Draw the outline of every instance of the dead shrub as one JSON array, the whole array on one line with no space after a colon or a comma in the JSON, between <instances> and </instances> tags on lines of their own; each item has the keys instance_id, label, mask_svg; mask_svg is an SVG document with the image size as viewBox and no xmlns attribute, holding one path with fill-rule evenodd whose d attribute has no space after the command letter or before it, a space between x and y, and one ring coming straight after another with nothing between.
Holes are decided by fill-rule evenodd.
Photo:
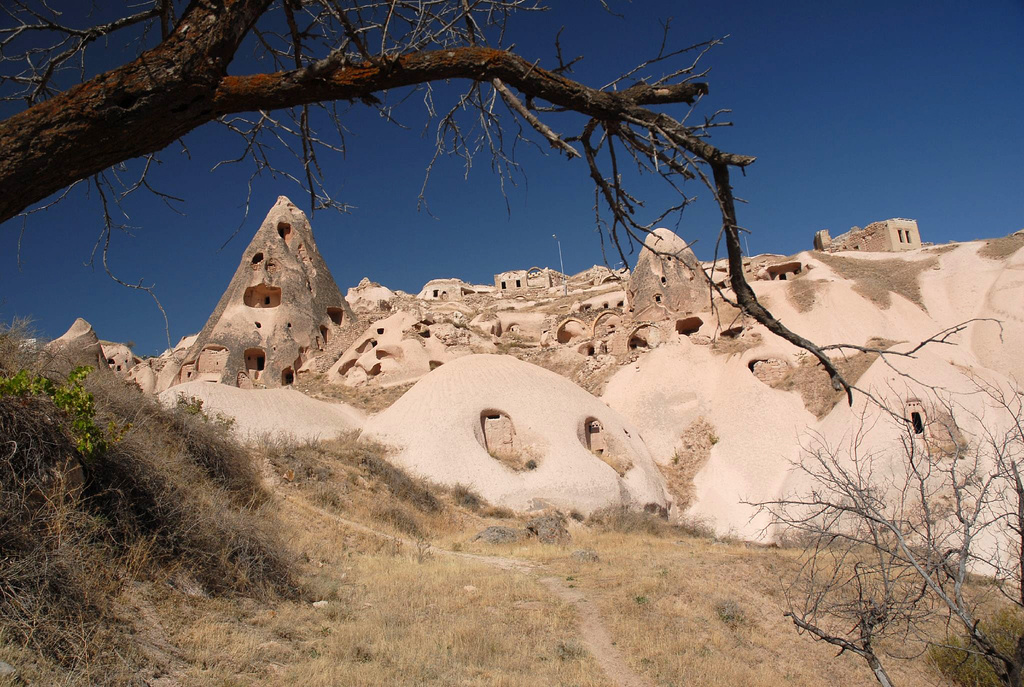
<instances>
[{"instance_id":1,"label":"dead shrub","mask_svg":"<svg viewBox=\"0 0 1024 687\"><path fill-rule=\"evenodd\" d=\"M796 308L798 312L809 312L813 307L817 301L817 297L824 287L825 282L821 280L800 279L798 280L790 281L786 293L788 298Z\"/></svg>"},{"instance_id":2,"label":"dead shrub","mask_svg":"<svg viewBox=\"0 0 1024 687\"><path fill-rule=\"evenodd\" d=\"M318 506L332 510L336 512L342 512L344 504L336 488L324 485L318 485L312 496L312 501Z\"/></svg>"},{"instance_id":3,"label":"dead shrub","mask_svg":"<svg viewBox=\"0 0 1024 687\"><path fill-rule=\"evenodd\" d=\"M288 475L288 481L299 483L312 482L323 482L332 478L334 473L329 460L329 453L322 442L310 440L300 442L278 435L264 435L258 437L252 444L254 451L271 465L279 475Z\"/></svg>"},{"instance_id":4,"label":"dead shrub","mask_svg":"<svg viewBox=\"0 0 1024 687\"><path fill-rule=\"evenodd\" d=\"M991 665L979 652L979 648L970 646L970 642L964 637L955 636L946 638L942 646L937 645L930 648L928 654L930 660L945 677L960 687L997 687L1001 683ZM1024 620L1019 611L1010 607L1004 607L995 613L993 617L981 622L982 629L1000 651L1012 656L1020 642L1024 637Z\"/></svg>"},{"instance_id":5,"label":"dead shrub","mask_svg":"<svg viewBox=\"0 0 1024 687\"><path fill-rule=\"evenodd\" d=\"M371 442L348 442L336 456L352 464L360 466L372 477L384 484L395 497L426 513L436 513L442 511L442 504L428 484L423 480L410 477L406 472L386 460L387 450L383 445Z\"/></svg>"},{"instance_id":6,"label":"dead shrub","mask_svg":"<svg viewBox=\"0 0 1024 687\"><path fill-rule=\"evenodd\" d=\"M586 520L586 524L605 532L654 536L679 536L683 535L698 538L714 538L714 530L705 523L695 520L683 520L671 522L652 512L634 510L621 506L610 506L593 512Z\"/></svg>"},{"instance_id":7,"label":"dead shrub","mask_svg":"<svg viewBox=\"0 0 1024 687\"><path fill-rule=\"evenodd\" d=\"M395 503L382 503L375 506L371 514L375 519L392 527L398 531L418 539L424 537L419 520L415 514L401 504Z\"/></svg>"},{"instance_id":8,"label":"dead shrub","mask_svg":"<svg viewBox=\"0 0 1024 687\"><path fill-rule=\"evenodd\" d=\"M108 428L104 448L85 456L79 452L72 429L73 419L44 394L0 395L0 455L6 468L0 471L0 634L92 685L129 682L137 659L130 643L130 619L120 617L114 602L123 585L137 579L164 580L183 573L200 584L205 592L220 595L294 594L289 560L266 511L267 496L256 471L240 447L195 419L179 418L115 377L86 381L96 400L95 423Z\"/></svg>"},{"instance_id":9,"label":"dead shrub","mask_svg":"<svg viewBox=\"0 0 1024 687\"><path fill-rule=\"evenodd\" d=\"M500 506L488 505L480 510L480 514L484 517L499 519L510 519L515 517L515 513L510 509Z\"/></svg>"},{"instance_id":10,"label":"dead shrub","mask_svg":"<svg viewBox=\"0 0 1024 687\"><path fill-rule=\"evenodd\" d=\"M95 397L98 423L103 426L111 422L139 430L130 433L139 445L138 450L160 452L176 445L184 459L198 467L239 506L252 506L264 503L269 495L263 484L259 469L249 452L216 422L209 422L203 414L188 412L180 406L167 410L141 392L138 387L111 375L90 375L85 384Z\"/></svg>"},{"instance_id":11,"label":"dead shrub","mask_svg":"<svg viewBox=\"0 0 1024 687\"><path fill-rule=\"evenodd\" d=\"M0 323L0 375L11 376L24 369L35 371L37 360L37 339L30 320L25 318L16 318L9 324Z\"/></svg>"},{"instance_id":12,"label":"dead shrub","mask_svg":"<svg viewBox=\"0 0 1024 687\"><path fill-rule=\"evenodd\" d=\"M664 520L650 513L633 510L620 506L611 506L592 512L587 519L587 524L607 532L614 532L626 534L642 534L658 536L664 533L666 525Z\"/></svg>"},{"instance_id":13,"label":"dead shrub","mask_svg":"<svg viewBox=\"0 0 1024 687\"><path fill-rule=\"evenodd\" d=\"M715 606L715 610L718 617L723 623L732 629L735 629L746 622L746 617L740 604L731 598L717 602Z\"/></svg>"},{"instance_id":14,"label":"dead shrub","mask_svg":"<svg viewBox=\"0 0 1024 687\"><path fill-rule=\"evenodd\" d=\"M845 392L833 389L829 375L816 360L808 358L799 365L790 369L788 373L769 385L774 388L786 391L796 391L800 394L806 409L820 419L828 415L837 404L846 398ZM879 356L875 353L855 352L833 360L837 369L849 383L855 384ZM894 341L872 337L866 346L885 350L893 345Z\"/></svg>"},{"instance_id":15,"label":"dead shrub","mask_svg":"<svg viewBox=\"0 0 1024 687\"><path fill-rule=\"evenodd\" d=\"M482 497L474 490L470 487L462 484L458 484L450 490L457 505L475 511L479 511L486 503Z\"/></svg>"}]
</instances>

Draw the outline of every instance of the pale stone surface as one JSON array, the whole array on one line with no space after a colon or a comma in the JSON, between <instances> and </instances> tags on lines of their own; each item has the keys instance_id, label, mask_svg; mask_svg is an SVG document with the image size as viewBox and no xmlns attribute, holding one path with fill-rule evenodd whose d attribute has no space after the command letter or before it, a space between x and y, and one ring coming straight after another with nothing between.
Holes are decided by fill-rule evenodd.
<instances>
[{"instance_id":1,"label":"pale stone surface","mask_svg":"<svg viewBox=\"0 0 1024 687\"><path fill-rule=\"evenodd\" d=\"M131 349L126 345L120 343L101 341L101 348L108 367L112 371L119 376L127 377L131 369L141 360L133 354Z\"/></svg>"},{"instance_id":2,"label":"pale stone surface","mask_svg":"<svg viewBox=\"0 0 1024 687\"><path fill-rule=\"evenodd\" d=\"M811 440L819 436L834 446L842 446L855 433L865 406L861 395L852 409L841 401L820 422L805 409L799 393L771 388L760 380L776 381L786 366L796 366L805 354L749 322L742 338L759 333L761 342L724 356L696 343L692 337L681 337L621 368L608 383L603 400L638 425L654 458L668 470L686 427L703 415L713 425L718 439L694 481L695 497L689 513L710 522L718 531L756 539L766 523L748 503L774 499L799 484L791 467ZM969 393L965 370L1006 387L1010 376L1024 379L1016 341L1024 341L1024 281L1019 277L1024 260L1024 250L1000 261L977 256L978 244L962 244L940 255L926 250L903 253L899 259L914 261L937 257L937 268L923 271L919 278L925 310L894 293L889 309L880 309L808 252L795 257L814 270L798 279L815 281L819 289L812 309L801 313L786 295L793 283L779 280L755 282L754 289L775 315L800 334L820 343L843 342L864 345L875 336L915 343L943 329L974 318L1000 318L1005 338L1000 341L995 323L975 322L954 339L958 346L931 346L912 359L892 358L895 368L923 382L915 385L881 361L876 361L857 383L900 408L908 399L918 399L926 418L937 411L937 400L928 383L955 395L970 411L998 426L1000 413ZM888 449L896 467L903 463L898 443L907 426L881 422L869 413L872 440L860 452ZM892 253L868 253L857 259L892 260Z\"/></svg>"},{"instance_id":3,"label":"pale stone surface","mask_svg":"<svg viewBox=\"0 0 1024 687\"><path fill-rule=\"evenodd\" d=\"M356 386L417 384L391 407L366 422L366 435L395 445L397 463L434 481L469 486L493 503L520 510L575 509L585 513L610 504L659 511L672 504L657 464L694 515L721 532L755 539L765 524L746 503L772 499L801 484L791 469L812 438L840 444L855 432L865 407L841 403L818 421L791 382L806 369L807 354L770 333L716 296L712 304L707 277L730 294L727 263L698 263L682 239L664 228L652 232L632 274L596 266L567 278L549 269L513 270L496 276L496 286L482 286L452 278L431 280L414 296L362 279L337 309L338 291L314 247L306 218L285 199L279 199L248 249L208 327L157 357L137 362L122 348L104 350L84 321L51 345L106 371L110 360L147 392L159 391L185 377L223 383L187 383L164 395L172 403L178 388L205 399L206 409L236 417L236 430L247 436L264 432L324 437L363 426L364 417L349 407L315 401L290 390L259 390L283 381L288 361L294 374L324 374L323 382ZM974 243L890 252L862 252L847 260L884 261L885 271L857 268L874 282L847 280L814 252L744 257L743 270L762 303L788 327L815 342L866 345L873 337L915 343L945 328L974 319L950 346L935 346L896 367L944 390L964 390L964 371L999 384L1024 379L1024 251L983 257ZM933 395L877 361L857 384L887 398L928 427L942 411ZM919 281L919 304L893 292L885 309L862 294L866 286L878 293L878 275L893 267L901 261ZM876 433L879 451L907 430L906 423ZM262 373L250 375L246 349L266 350ZM972 401L969 410L998 425L998 414Z\"/></svg>"},{"instance_id":4,"label":"pale stone surface","mask_svg":"<svg viewBox=\"0 0 1024 687\"><path fill-rule=\"evenodd\" d=\"M44 351L51 358L52 363L62 368L71 368L81 366L89 366L101 373L106 373L109 369L101 344L95 332L90 324L82 318L77 318L68 331L45 346Z\"/></svg>"},{"instance_id":5,"label":"pale stone surface","mask_svg":"<svg viewBox=\"0 0 1024 687\"><path fill-rule=\"evenodd\" d=\"M395 462L413 472L441 484L469 484L490 502L519 510L543 509L549 507L576 508L585 513L607 505L666 506L669 500L663 481L636 429L596 398L556 374L508 356L472 355L445 364L422 379L390 408L368 420L363 435L396 446ZM586 425L592 420L599 421L610 453L630 462L632 467L622 476L587 447ZM535 469L514 470L487 452L496 453L504 445L536 462Z\"/></svg>"},{"instance_id":6,"label":"pale stone surface","mask_svg":"<svg viewBox=\"0 0 1024 687\"><path fill-rule=\"evenodd\" d=\"M389 305L396 296L393 291L364 277L357 286L349 289L346 295L346 300L353 309L357 311L380 310L383 303Z\"/></svg>"},{"instance_id":7,"label":"pale stone surface","mask_svg":"<svg viewBox=\"0 0 1024 687\"><path fill-rule=\"evenodd\" d=\"M234 419L233 432L242 439L251 439L264 435L300 439L329 439L361 428L365 418L363 413L343 403L330 403L309 397L292 389L244 390L227 385L205 382L191 382L172 387L159 395L160 403L173 407L181 394L188 398L197 398L203 400L203 410L208 413L217 413Z\"/></svg>"},{"instance_id":8,"label":"pale stone surface","mask_svg":"<svg viewBox=\"0 0 1024 687\"><path fill-rule=\"evenodd\" d=\"M670 314L688 314L707 310L710 305L710 293L706 276L692 251L683 240L668 229L659 228L647 235L636 266L631 275L628 288L628 309L635 320L658 322L668 318Z\"/></svg>"},{"instance_id":9,"label":"pale stone surface","mask_svg":"<svg viewBox=\"0 0 1024 687\"><path fill-rule=\"evenodd\" d=\"M433 369L455 358L459 353L450 351L450 347L460 344L453 325L435 324L430 316L425 319L415 312L400 311L389 317L372 323L349 347L327 373L330 382L358 386L374 380L382 386L388 386L416 381ZM451 345L446 345L442 338L447 338ZM467 348L462 354L469 353Z\"/></svg>"},{"instance_id":10,"label":"pale stone surface","mask_svg":"<svg viewBox=\"0 0 1024 687\"><path fill-rule=\"evenodd\" d=\"M243 254L240 264L207 324L188 348L175 377L169 380L162 374L157 382L158 391L165 380L173 384L197 381L218 382L243 388L271 388L291 385L299 371L354 319L354 314L341 294L316 246L311 227L304 214L283 195L272 208Z\"/></svg>"}]
</instances>

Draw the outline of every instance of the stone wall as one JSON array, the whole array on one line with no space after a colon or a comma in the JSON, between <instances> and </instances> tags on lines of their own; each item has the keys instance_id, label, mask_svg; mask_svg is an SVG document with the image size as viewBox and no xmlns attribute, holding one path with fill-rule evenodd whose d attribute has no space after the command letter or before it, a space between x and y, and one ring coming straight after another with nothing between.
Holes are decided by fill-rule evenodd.
<instances>
[{"instance_id":1,"label":"stone wall","mask_svg":"<svg viewBox=\"0 0 1024 687\"><path fill-rule=\"evenodd\" d=\"M830 252L845 251L880 252L896 252L919 249L922 245L920 234L916 220L901 218L894 218L883 221L874 222L863 228L855 227L842 235L832 238L827 230L817 231L814 237L814 249Z\"/></svg>"}]
</instances>

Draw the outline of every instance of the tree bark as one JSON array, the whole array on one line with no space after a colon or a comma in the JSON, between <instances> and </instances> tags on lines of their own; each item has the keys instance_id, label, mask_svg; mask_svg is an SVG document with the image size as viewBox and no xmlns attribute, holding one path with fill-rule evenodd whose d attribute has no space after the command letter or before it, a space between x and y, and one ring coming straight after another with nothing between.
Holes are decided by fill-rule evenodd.
<instances>
[{"instance_id":1,"label":"tree bark","mask_svg":"<svg viewBox=\"0 0 1024 687\"><path fill-rule=\"evenodd\" d=\"M271 0L238 0L221 4L212 0L197 0L190 5L179 24L163 43L130 62L0 122L0 223L68 185L126 160L158 151L195 128L226 114L291 107L323 101L361 99L383 90L454 78L488 81L497 78L531 96L597 119L620 119L630 111L655 116L641 106L688 102L708 91L705 83L690 83L653 87L641 84L619 92L603 92L545 70L510 52L473 46L408 54L357 65L335 64L324 70L310 68L245 76L226 76L227 67L246 33L268 6Z\"/></svg>"},{"instance_id":2,"label":"tree bark","mask_svg":"<svg viewBox=\"0 0 1024 687\"><path fill-rule=\"evenodd\" d=\"M0 223L75 181L88 177L122 161L161 149L176 139L215 116L213 102L216 91L241 41L272 0L193 0L175 29L165 41L127 64L104 73L0 122Z\"/></svg>"}]
</instances>

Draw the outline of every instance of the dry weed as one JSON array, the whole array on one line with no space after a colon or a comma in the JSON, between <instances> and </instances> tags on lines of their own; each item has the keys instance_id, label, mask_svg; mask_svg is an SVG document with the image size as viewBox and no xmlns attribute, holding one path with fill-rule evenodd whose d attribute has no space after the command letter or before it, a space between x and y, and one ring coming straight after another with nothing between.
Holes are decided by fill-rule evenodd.
<instances>
[{"instance_id":1,"label":"dry weed","mask_svg":"<svg viewBox=\"0 0 1024 687\"><path fill-rule=\"evenodd\" d=\"M922 260L914 260L897 258L880 260L862 259L834 255L826 253L816 253L815 257L828 266L842 278L852 281L854 290L859 294L884 309L891 307L891 294L896 293L925 310L922 300L919 279L921 273L938 265L938 257L932 257Z\"/></svg>"},{"instance_id":2,"label":"dry weed","mask_svg":"<svg viewBox=\"0 0 1024 687\"><path fill-rule=\"evenodd\" d=\"M86 382L95 399L94 418L98 426L116 425L103 450L81 455L73 438L72 417L55 406L49 395L0 395L0 427L7 469L0 472L0 631L7 641L21 647L60 678L43 681L91 684L134 684L143 659L131 638L133 617L125 617L114 602L126 587L141 580L164 581L180 576L194 580L203 592L230 596L244 594L266 597L293 593L289 560L266 511L268 500L259 476L242 450L194 417L179 417L113 376L99 376Z\"/></svg>"},{"instance_id":3,"label":"dry weed","mask_svg":"<svg viewBox=\"0 0 1024 687\"><path fill-rule=\"evenodd\" d=\"M824 288L825 282L821 280L803 279L798 279L789 282L786 291L787 296L796 308L798 312L808 312L812 309L816 302L817 297Z\"/></svg>"},{"instance_id":4,"label":"dry weed","mask_svg":"<svg viewBox=\"0 0 1024 687\"><path fill-rule=\"evenodd\" d=\"M354 387L342 383L336 384L327 382L326 374L300 375L294 385L296 389L314 398L339 400L370 414L381 412L392 405L412 387L412 383L385 387L375 383L369 383Z\"/></svg>"},{"instance_id":5,"label":"dry weed","mask_svg":"<svg viewBox=\"0 0 1024 687\"><path fill-rule=\"evenodd\" d=\"M670 492L678 498L681 509L687 507L693 498L694 492L693 479L710 457L711 448L719 441L714 428L707 419L702 416L692 422L681 434L679 446L674 455L670 465L660 467Z\"/></svg>"},{"instance_id":6,"label":"dry weed","mask_svg":"<svg viewBox=\"0 0 1024 687\"><path fill-rule=\"evenodd\" d=\"M978 251L979 256L992 260L1001 260L1007 258L1015 253L1024 246L1024 234L1016 233L1008 236L988 241Z\"/></svg>"},{"instance_id":7,"label":"dry weed","mask_svg":"<svg viewBox=\"0 0 1024 687\"><path fill-rule=\"evenodd\" d=\"M820 419L826 416L841 401L846 398L845 392L833 389L829 375L816 360L807 358L797 366L791 367L785 375L770 384L774 388L786 391L796 391L800 394L806 409ZM862 353L858 352L839 358L834 361L838 370L849 383L855 384L879 356L875 353ZM874 338L867 342L868 347L885 349L896 343L890 340Z\"/></svg>"},{"instance_id":8,"label":"dry weed","mask_svg":"<svg viewBox=\"0 0 1024 687\"><path fill-rule=\"evenodd\" d=\"M598 565L581 563L562 552L537 546L519 548L520 555L545 562L549 568L568 579L597 606L613 640L633 669L655 685L684 685L773 687L782 684L798 687L817 687L823 684L848 685L871 684L872 678L862 659L837 655L831 648L799 634L782 614L787 602L779 580L793 574L799 564L799 551L687 536L652 536L641 528L631 531L591 528L574 532L574 546L594 549L602 562ZM941 678L923 656L910 661L891 661L891 676L903 686L924 687L941 683Z\"/></svg>"}]
</instances>

